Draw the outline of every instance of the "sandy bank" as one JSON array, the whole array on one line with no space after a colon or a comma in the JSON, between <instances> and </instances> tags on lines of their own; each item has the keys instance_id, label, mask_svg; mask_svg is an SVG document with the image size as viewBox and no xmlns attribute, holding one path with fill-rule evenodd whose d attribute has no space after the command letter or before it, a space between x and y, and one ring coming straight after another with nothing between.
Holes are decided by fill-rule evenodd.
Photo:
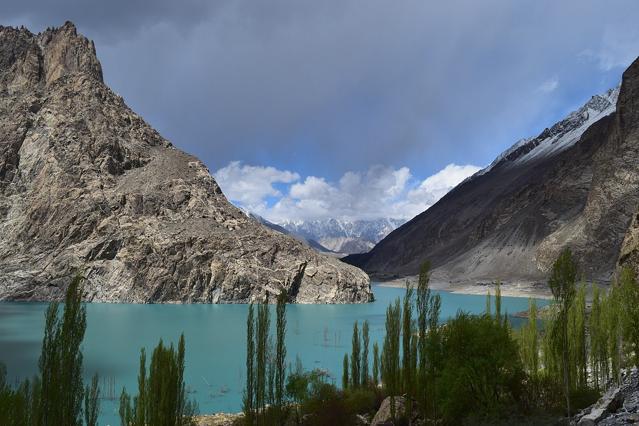
<instances>
[{"instance_id":1,"label":"sandy bank","mask_svg":"<svg viewBox=\"0 0 639 426\"><path fill-rule=\"evenodd\" d=\"M433 279L430 283L430 288L434 290L445 291L454 293L476 295L486 295L489 290L493 295L495 291L495 286L494 282L486 281L462 282L453 282ZM510 297L529 297L541 299L551 299L552 295L549 288L545 283L537 282L502 282L501 287L502 295ZM376 285L388 287L405 287L407 281L413 285L417 285L417 275L404 278L376 283Z\"/></svg>"}]
</instances>

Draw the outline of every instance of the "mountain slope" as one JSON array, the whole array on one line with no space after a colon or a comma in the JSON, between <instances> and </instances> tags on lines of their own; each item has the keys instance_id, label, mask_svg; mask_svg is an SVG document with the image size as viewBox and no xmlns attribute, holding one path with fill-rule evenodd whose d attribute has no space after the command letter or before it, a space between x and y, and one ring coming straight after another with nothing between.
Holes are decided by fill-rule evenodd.
<instances>
[{"instance_id":1,"label":"mountain slope","mask_svg":"<svg viewBox=\"0 0 639 426\"><path fill-rule=\"evenodd\" d=\"M367 252L378 242L404 222L404 220L396 219L356 220L341 220L332 218L323 220L299 221L286 221L279 225L293 234L309 240L317 241L323 246L335 252L349 254Z\"/></svg>"},{"instance_id":2,"label":"mountain slope","mask_svg":"<svg viewBox=\"0 0 639 426\"><path fill-rule=\"evenodd\" d=\"M371 299L369 279L362 271L316 252L296 240L269 229L246 217L228 202L202 162L172 146L125 105L102 81L102 71L92 42L77 33L72 23L35 35L26 30L0 27L0 300L41 300L60 299L71 276L80 271L87 279L85 299L95 301L152 302L241 302L266 300L284 290L295 303L367 302Z\"/></svg>"},{"instance_id":3,"label":"mountain slope","mask_svg":"<svg viewBox=\"0 0 639 426\"><path fill-rule=\"evenodd\" d=\"M454 281L504 280L513 281L542 281L560 250L569 245L574 252L587 279L609 280L614 271L626 233L639 203L639 143L636 139L639 112L636 106L639 62L636 61L624 74L620 88L592 98L580 109L534 138L520 141L500 156L488 167L460 184L433 206L393 232L367 254L349 257L344 260L361 267L374 276L384 278L415 274L423 261L428 259L432 262L440 279Z\"/></svg>"}]
</instances>

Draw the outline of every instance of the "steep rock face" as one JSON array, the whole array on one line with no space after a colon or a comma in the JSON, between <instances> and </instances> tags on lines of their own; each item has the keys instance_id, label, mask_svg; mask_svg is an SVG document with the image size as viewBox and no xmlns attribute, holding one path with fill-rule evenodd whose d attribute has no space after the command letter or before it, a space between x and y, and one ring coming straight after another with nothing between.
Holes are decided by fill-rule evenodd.
<instances>
[{"instance_id":1,"label":"steep rock face","mask_svg":"<svg viewBox=\"0 0 639 426\"><path fill-rule=\"evenodd\" d=\"M345 259L380 278L416 274L424 259L432 262L440 279L454 281L475 281L500 279L508 281L543 281L558 252L568 245L574 251L586 278L607 281L613 275L621 255L622 262L639 263L637 225L629 228L639 204L639 143L637 139L639 83L639 62L635 61L624 74L621 87L594 97L580 109L534 138L522 140L497 158L493 164L462 183L429 209L392 233L367 254Z\"/></svg>"},{"instance_id":2,"label":"steep rock face","mask_svg":"<svg viewBox=\"0 0 639 426\"><path fill-rule=\"evenodd\" d=\"M0 27L0 300L59 300L72 274L80 271L87 278L86 299L94 301L151 302L200 302L213 303L273 300L271 296L285 290L294 303L366 302L371 299L369 277L358 269L321 255L295 240L260 225L229 204L208 171L198 159L176 149L123 103L102 81L102 71L92 43L78 33L69 22L62 27L36 35L22 29Z\"/></svg>"}]
</instances>

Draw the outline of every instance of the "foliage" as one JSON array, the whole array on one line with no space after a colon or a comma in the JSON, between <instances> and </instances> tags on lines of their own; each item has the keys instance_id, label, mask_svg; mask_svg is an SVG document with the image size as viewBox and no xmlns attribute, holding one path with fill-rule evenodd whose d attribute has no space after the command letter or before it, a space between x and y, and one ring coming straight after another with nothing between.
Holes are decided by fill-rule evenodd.
<instances>
[{"instance_id":1,"label":"foliage","mask_svg":"<svg viewBox=\"0 0 639 426\"><path fill-rule=\"evenodd\" d=\"M553 341L553 349L561 354L561 369L563 378L564 392L566 403L566 409L569 417L572 413L570 402L571 377L569 365L569 356L570 350L568 332L569 310L575 296L575 285L577 274L577 268L572 256L570 249L566 248L560 255L553 265L548 283L554 298L555 302L558 306L558 315L552 331Z\"/></svg>"},{"instance_id":2,"label":"foliage","mask_svg":"<svg viewBox=\"0 0 639 426\"><path fill-rule=\"evenodd\" d=\"M512 406L519 405L523 394L524 372L519 356L518 346L507 324L486 315L473 316L461 312L443 328L442 341L443 364L439 381L441 413L443 418L449 422L457 422L466 414L471 412L478 416L498 416L512 411Z\"/></svg>"},{"instance_id":3,"label":"foliage","mask_svg":"<svg viewBox=\"0 0 639 426\"><path fill-rule=\"evenodd\" d=\"M360 384L360 374L361 376L360 367L361 360L360 351L360 336L358 328L358 323L356 320L353 326L352 342L352 346L350 368L351 377L350 386L353 388L358 388Z\"/></svg>"},{"instance_id":4,"label":"foliage","mask_svg":"<svg viewBox=\"0 0 639 426\"><path fill-rule=\"evenodd\" d=\"M369 322L365 320L362 327L362 335L361 333L362 340L361 349L362 347L361 360L361 375L360 382L362 386L367 386L370 380L369 377L369 346L370 342L369 329Z\"/></svg>"},{"instance_id":5,"label":"foliage","mask_svg":"<svg viewBox=\"0 0 639 426\"><path fill-rule=\"evenodd\" d=\"M184 336L181 334L177 349L172 345L166 347L161 339L152 354L150 365L147 374L146 367L146 355L144 349L141 350L140 361L140 371L138 379L138 395L131 398L124 388L121 395L119 410L122 426L142 426L146 425L169 426L179 426L195 424L193 418L196 411L195 402L187 400L183 376L184 372L185 348Z\"/></svg>"}]
</instances>

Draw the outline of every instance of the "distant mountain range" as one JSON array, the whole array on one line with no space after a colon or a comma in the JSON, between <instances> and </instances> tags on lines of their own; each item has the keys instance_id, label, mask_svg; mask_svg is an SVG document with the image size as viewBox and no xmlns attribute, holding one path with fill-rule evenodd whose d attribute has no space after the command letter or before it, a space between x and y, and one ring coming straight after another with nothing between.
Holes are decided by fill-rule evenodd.
<instances>
[{"instance_id":1,"label":"distant mountain range","mask_svg":"<svg viewBox=\"0 0 639 426\"><path fill-rule=\"evenodd\" d=\"M621 86L593 97L580 108L535 137L521 140L496 158L490 166L464 181L427 210L392 232L368 253L349 256L343 260L362 268L374 278L382 279L416 274L422 261L431 260L439 279L455 282L500 279L510 281L543 281L557 255L566 247L572 248L585 279L610 280L620 264L636 267L639 260L639 59L623 73Z\"/></svg>"},{"instance_id":2,"label":"distant mountain range","mask_svg":"<svg viewBox=\"0 0 639 426\"><path fill-rule=\"evenodd\" d=\"M290 233L301 237L309 241L314 241L332 252L345 254L362 253L369 251L381 240L399 226L403 224L405 220L392 218L369 220L343 220L331 218L330 219L303 221L287 221L277 224Z\"/></svg>"}]
</instances>

